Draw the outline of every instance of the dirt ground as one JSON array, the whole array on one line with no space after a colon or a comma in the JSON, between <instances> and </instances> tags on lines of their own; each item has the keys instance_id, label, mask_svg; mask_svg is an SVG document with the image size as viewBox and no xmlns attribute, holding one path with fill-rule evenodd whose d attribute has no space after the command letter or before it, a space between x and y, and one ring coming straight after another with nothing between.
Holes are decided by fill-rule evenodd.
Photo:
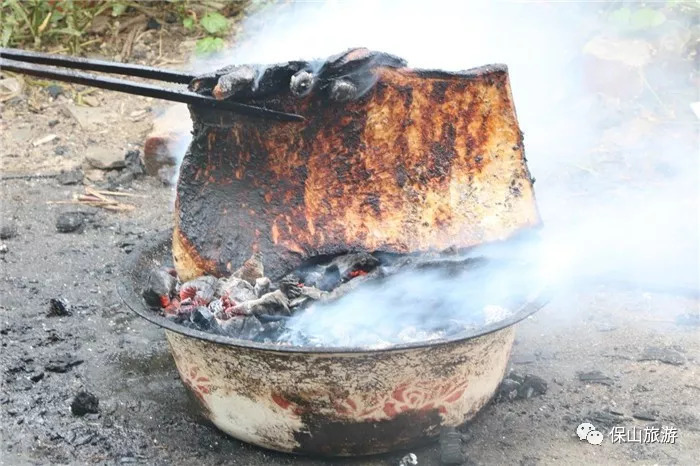
<instances>
[{"instance_id":1,"label":"dirt ground","mask_svg":"<svg viewBox=\"0 0 700 466\"><path fill-rule=\"evenodd\" d=\"M68 200L85 189L83 184L63 185L53 176L58 170L80 167L92 152L140 149L162 104L149 99L94 90L87 104L77 105L73 87L54 99L42 88L33 88L1 105L0 131L1 225L15 225L18 234L0 243L0 368L2 375L0 410L2 434L0 464L141 464L164 465L213 464L266 465L321 465L332 461L291 456L258 449L226 436L198 414L178 376L161 329L140 319L125 307L115 291L123 261L138 242L172 227L172 188L145 176L127 184L125 192L139 196L122 199L136 208L128 212L112 212L92 207L47 202ZM466 464L682 464L697 464L700 441L700 330L696 319L700 304L694 296L665 294L642 288L595 285L560 294L534 316L519 324L510 369L544 378L549 388L543 396L489 405L463 429ZM581 422L590 422L606 435L613 427L670 427L678 431L675 443L612 443L608 434L599 447L580 440L574 431ZM70 402L81 389L99 396L99 413L78 417L71 414ZM85 226L80 232L58 233L55 225L59 214L84 211ZM378 457L333 461L352 465L396 465L409 450ZM440 465L440 449L437 444L414 450L420 465ZM48 317L50 299L65 299L73 315L62 317ZM84 184L105 183L111 175L103 171L86 169ZM595 381L580 380L590 371L601 371ZM22 178L38 174L49 174L43 178Z\"/></svg>"}]
</instances>

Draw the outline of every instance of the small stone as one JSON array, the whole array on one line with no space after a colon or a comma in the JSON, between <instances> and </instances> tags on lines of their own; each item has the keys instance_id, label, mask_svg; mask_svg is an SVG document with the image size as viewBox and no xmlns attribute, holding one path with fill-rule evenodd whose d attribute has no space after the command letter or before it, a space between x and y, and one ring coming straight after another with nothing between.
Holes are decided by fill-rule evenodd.
<instances>
[{"instance_id":1,"label":"small stone","mask_svg":"<svg viewBox=\"0 0 700 466\"><path fill-rule=\"evenodd\" d=\"M641 361L650 361L655 360L664 363L674 365L683 365L687 362L685 356L677 350L671 348L651 347L647 347L644 351L642 355L638 360Z\"/></svg>"},{"instance_id":2,"label":"small stone","mask_svg":"<svg viewBox=\"0 0 700 466\"><path fill-rule=\"evenodd\" d=\"M43 379L45 375L45 373L41 371L40 372L36 372L29 377L29 378L32 382L36 383Z\"/></svg>"},{"instance_id":3,"label":"small stone","mask_svg":"<svg viewBox=\"0 0 700 466\"><path fill-rule=\"evenodd\" d=\"M61 299L51 298L49 304L49 309L48 316L53 317L61 317L68 316L72 315L68 309L66 304Z\"/></svg>"},{"instance_id":4,"label":"small stone","mask_svg":"<svg viewBox=\"0 0 700 466\"><path fill-rule=\"evenodd\" d=\"M418 465L418 461L417 456L413 453L409 453L402 457L399 463L399 466L414 466Z\"/></svg>"},{"instance_id":5,"label":"small stone","mask_svg":"<svg viewBox=\"0 0 700 466\"><path fill-rule=\"evenodd\" d=\"M54 99L58 97L59 95L63 94L64 90L63 87L57 84L51 84L45 88L46 92L50 95L50 97Z\"/></svg>"},{"instance_id":6,"label":"small stone","mask_svg":"<svg viewBox=\"0 0 700 466\"><path fill-rule=\"evenodd\" d=\"M161 29L161 25L155 18L151 17L152 18L149 18L147 23L146 26L146 30L157 30Z\"/></svg>"},{"instance_id":7,"label":"small stone","mask_svg":"<svg viewBox=\"0 0 700 466\"><path fill-rule=\"evenodd\" d=\"M60 121L55 119L54 120L50 120L48 123L48 126L52 128L53 127L57 125Z\"/></svg>"},{"instance_id":8,"label":"small stone","mask_svg":"<svg viewBox=\"0 0 700 466\"><path fill-rule=\"evenodd\" d=\"M595 383L609 386L613 384L613 379L605 375L601 371L595 370L597 371L582 372L578 372L577 375L580 381L589 384Z\"/></svg>"},{"instance_id":9,"label":"small stone","mask_svg":"<svg viewBox=\"0 0 700 466\"><path fill-rule=\"evenodd\" d=\"M100 105L100 101L95 97L91 96L83 96L82 98L82 102L87 105L91 107L97 107Z\"/></svg>"},{"instance_id":10,"label":"small stone","mask_svg":"<svg viewBox=\"0 0 700 466\"><path fill-rule=\"evenodd\" d=\"M647 411L643 411L637 412L632 414L632 417L639 420L648 421L652 422L657 420L659 417L659 412L655 410L651 410Z\"/></svg>"},{"instance_id":11,"label":"small stone","mask_svg":"<svg viewBox=\"0 0 700 466\"><path fill-rule=\"evenodd\" d=\"M66 354L66 355L53 358L45 365L45 370L50 372L65 373L73 367L83 363L83 360L77 358L73 356Z\"/></svg>"},{"instance_id":12,"label":"small stone","mask_svg":"<svg viewBox=\"0 0 700 466\"><path fill-rule=\"evenodd\" d=\"M9 249L8 248L6 244L2 243L1 245L0 243L0 254L3 254L7 253Z\"/></svg>"},{"instance_id":13,"label":"small stone","mask_svg":"<svg viewBox=\"0 0 700 466\"><path fill-rule=\"evenodd\" d=\"M82 171L78 168L68 171L63 171L57 175L57 179L58 183L62 185L74 185L82 183L84 175Z\"/></svg>"},{"instance_id":14,"label":"small stone","mask_svg":"<svg viewBox=\"0 0 700 466\"><path fill-rule=\"evenodd\" d=\"M91 149L91 152L87 155L85 159L88 164L95 168L104 170L125 168L126 164L124 156L119 152L113 149L107 148L96 147Z\"/></svg>"},{"instance_id":15,"label":"small stone","mask_svg":"<svg viewBox=\"0 0 700 466\"><path fill-rule=\"evenodd\" d=\"M59 145L54 148L54 154L60 156L62 156L68 153L69 150L67 146Z\"/></svg>"},{"instance_id":16,"label":"small stone","mask_svg":"<svg viewBox=\"0 0 700 466\"><path fill-rule=\"evenodd\" d=\"M83 416L89 413L95 414L99 412L99 401L98 397L91 393L84 391L80 391L74 398L70 406L72 414L78 416Z\"/></svg>"},{"instance_id":17,"label":"small stone","mask_svg":"<svg viewBox=\"0 0 700 466\"><path fill-rule=\"evenodd\" d=\"M64 233L68 233L77 231L83 227L84 223L84 215L80 212L66 212L59 215L56 222L56 228L58 232Z\"/></svg>"},{"instance_id":18,"label":"small stone","mask_svg":"<svg viewBox=\"0 0 700 466\"><path fill-rule=\"evenodd\" d=\"M17 236L18 232L16 225L12 223L1 225L0 230L0 240L4 240L13 238Z\"/></svg>"}]
</instances>

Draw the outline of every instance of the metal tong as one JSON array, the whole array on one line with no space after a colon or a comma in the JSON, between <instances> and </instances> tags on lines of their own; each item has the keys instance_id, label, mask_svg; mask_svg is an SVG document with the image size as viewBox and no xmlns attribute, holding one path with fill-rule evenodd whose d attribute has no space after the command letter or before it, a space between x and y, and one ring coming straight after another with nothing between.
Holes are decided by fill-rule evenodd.
<instances>
[{"instance_id":1,"label":"metal tong","mask_svg":"<svg viewBox=\"0 0 700 466\"><path fill-rule=\"evenodd\" d=\"M142 83L76 71L73 70L89 70L188 85L196 75L147 66L40 53L8 48L0 48L0 69L39 77L74 83L121 92L194 105L208 106L216 109L225 110L248 116L285 121L303 121L304 117L297 114L287 113L227 100L220 100L183 89L171 89L157 86L152 84ZM66 70L53 67L62 67Z\"/></svg>"}]
</instances>

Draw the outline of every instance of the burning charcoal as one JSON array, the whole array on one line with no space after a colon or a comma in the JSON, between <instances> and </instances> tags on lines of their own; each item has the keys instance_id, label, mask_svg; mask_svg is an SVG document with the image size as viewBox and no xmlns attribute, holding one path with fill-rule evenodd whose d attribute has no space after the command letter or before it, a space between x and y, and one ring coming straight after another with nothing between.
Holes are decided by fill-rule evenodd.
<instances>
[{"instance_id":1,"label":"burning charcoal","mask_svg":"<svg viewBox=\"0 0 700 466\"><path fill-rule=\"evenodd\" d=\"M218 279L212 276L202 276L185 283L180 286L179 295L180 299L184 301L185 299L190 298L194 300L196 304L208 304L213 298L218 285Z\"/></svg>"},{"instance_id":2,"label":"burning charcoal","mask_svg":"<svg viewBox=\"0 0 700 466\"><path fill-rule=\"evenodd\" d=\"M342 284L326 295L324 295L320 301L332 301L338 299L363 284L379 277L380 275L379 271L376 270L367 274L358 276Z\"/></svg>"},{"instance_id":3,"label":"burning charcoal","mask_svg":"<svg viewBox=\"0 0 700 466\"><path fill-rule=\"evenodd\" d=\"M83 227L84 223L84 215L80 212L66 212L59 215L56 222L56 228L58 232L64 233L68 233L77 231Z\"/></svg>"},{"instance_id":4,"label":"burning charcoal","mask_svg":"<svg viewBox=\"0 0 700 466\"><path fill-rule=\"evenodd\" d=\"M279 286L281 291L290 299L298 298L301 294L300 278L293 274L291 274L284 277L280 282Z\"/></svg>"},{"instance_id":5,"label":"burning charcoal","mask_svg":"<svg viewBox=\"0 0 700 466\"><path fill-rule=\"evenodd\" d=\"M142 295L148 305L156 308L167 307L170 303L170 299L174 294L176 283L175 277L166 269L156 269L151 271L145 288Z\"/></svg>"},{"instance_id":6,"label":"burning charcoal","mask_svg":"<svg viewBox=\"0 0 700 466\"><path fill-rule=\"evenodd\" d=\"M245 261L242 267L235 271L231 276L245 280L252 285L254 285L256 280L264 276L264 269L262 261L262 254L259 252L255 252L249 259Z\"/></svg>"},{"instance_id":7,"label":"burning charcoal","mask_svg":"<svg viewBox=\"0 0 700 466\"><path fill-rule=\"evenodd\" d=\"M219 77L218 81L211 94L218 100L226 99L240 93L253 90L257 76L257 71L254 67L247 65L234 66L230 72Z\"/></svg>"},{"instance_id":8,"label":"burning charcoal","mask_svg":"<svg viewBox=\"0 0 700 466\"><path fill-rule=\"evenodd\" d=\"M286 315L290 315L289 306L289 302L287 298L281 290L277 290L266 294L260 298L242 303L235 308L235 310L246 314L255 314Z\"/></svg>"},{"instance_id":9,"label":"burning charcoal","mask_svg":"<svg viewBox=\"0 0 700 466\"><path fill-rule=\"evenodd\" d=\"M214 315L207 307L199 306L190 314L189 319L192 323L196 325L199 330L208 331L214 330L218 325Z\"/></svg>"},{"instance_id":10,"label":"burning charcoal","mask_svg":"<svg viewBox=\"0 0 700 466\"><path fill-rule=\"evenodd\" d=\"M219 280L218 285L217 294L228 297L237 303L248 301L256 298L257 296L253 286L248 282L240 278L231 277Z\"/></svg>"},{"instance_id":11,"label":"burning charcoal","mask_svg":"<svg viewBox=\"0 0 700 466\"><path fill-rule=\"evenodd\" d=\"M71 312L67 308L65 302L60 299L55 299L51 298L49 304L49 309L48 316L52 317L56 316L59 317L70 316Z\"/></svg>"},{"instance_id":12,"label":"burning charcoal","mask_svg":"<svg viewBox=\"0 0 700 466\"><path fill-rule=\"evenodd\" d=\"M345 281L367 273L375 269L379 264L379 260L370 254L363 252L357 253L345 254L334 258L331 262L330 266L336 266L342 280Z\"/></svg>"},{"instance_id":13,"label":"burning charcoal","mask_svg":"<svg viewBox=\"0 0 700 466\"><path fill-rule=\"evenodd\" d=\"M98 414L99 401L98 397L91 393L84 391L80 391L73 399L70 406L72 414L78 416L82 416L89 413L94 414Z\"/></svg>"},{"instance_id":14,"label":"burning charcoal","mask_svg":"<svg viewBox=\"0 0 700 466\"><path fill-rule=\"evenodd\" d=\"M251 315L252 316L245 316L244 321L242 327L240 331L240 338L251 340L255 339L264 329L263 325L255 316Z\"/></svg>"},{"instance_id":15,"label":"burning charcoal","mask_svg":"<svg viewBox=\"0 0 700 466\"><path fill-rule=\"evenodd\" d=\"M254 288L255 294L258 298L265 294L269 292L271 287L271 282L269 278L265 277L261 277L256 280Z\"/></svg>"},{"instance_id":16,"label":"burning charcoal","mask_svg":"<svg viewBox=\"0 0 700 466\"><path fill-rule=\"evenodd\" d=\"M301 70L293 75L290 81L290 90L295 96L300 97L304 97L310 93L315 83L315 78L312 72L308 70Z\"/></svg>"}]
</instances>

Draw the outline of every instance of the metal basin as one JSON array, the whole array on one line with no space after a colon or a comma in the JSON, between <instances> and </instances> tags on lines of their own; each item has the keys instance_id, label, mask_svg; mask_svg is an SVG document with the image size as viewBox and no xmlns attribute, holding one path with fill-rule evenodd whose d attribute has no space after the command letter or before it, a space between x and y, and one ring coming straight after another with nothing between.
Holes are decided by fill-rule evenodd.
<instances>
[{"instance_id":1,"label":"metal basin","mask_svg":"<svg viewBox=\"0 0 700 466\"><path fill-rule=\"evenodd\" d=\"M146 306L141 297L142 287L152 267L172 263L171 240L168 232L142 244L126 266L119 293L129 308L142 317L164 328L181 379L198 402L204 415L223 431L238 439L266 448L291 453L333 456L350 456L376 454L426 443L439 433L441 426L457 426L473 418L492 398L504 375L514 339L514 324L538 310L545 303L544 298L526 303L511 318L483 328L476 333L464 334L446 341L399 345L386 349L287 347L235 339L181 327L160 316Z\"/></svg>"}]
</instances>

